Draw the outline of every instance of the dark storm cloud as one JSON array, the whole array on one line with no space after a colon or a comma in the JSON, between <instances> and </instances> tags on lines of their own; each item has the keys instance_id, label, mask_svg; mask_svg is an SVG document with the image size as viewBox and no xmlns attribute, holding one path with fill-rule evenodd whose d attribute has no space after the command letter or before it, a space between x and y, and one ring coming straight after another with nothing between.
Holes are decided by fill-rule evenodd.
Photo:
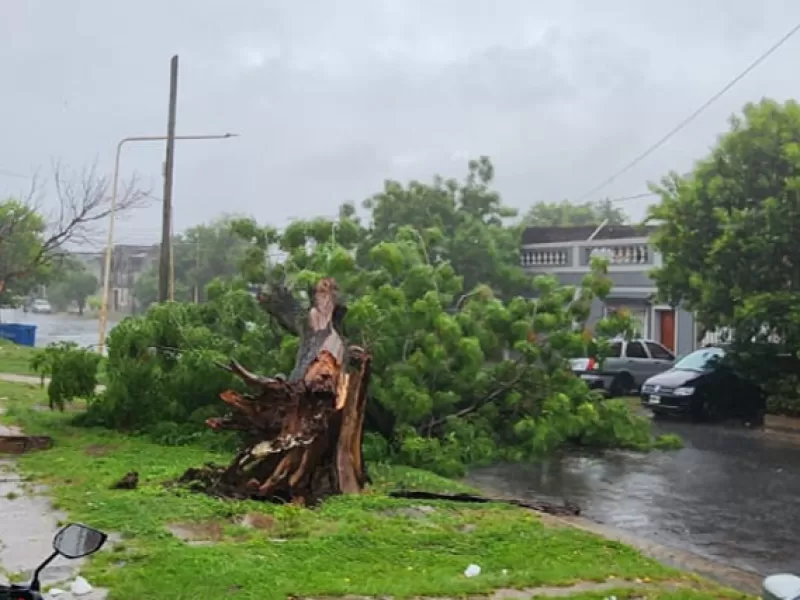
<instances>
[{"instance_id":1,"label":"dark storm cloud","mask_svg":"<svg viewBox=\"0 0 800 600\"><path fill-rule=\"evenodd\" d=\"M222 142L186 142L177 146L175 182L176 226L182 227L234 210L277 223L322 212L332 214L341 200L358 200L380 189L384 178L430 178L434 172L460 177L468 157L487 153L495 160L499 187L509 203L519 206L581 194L630 160L713 94L800 19L800 4L786 0L757 3L741 0L677 0L663 6L631 0L537 2L510 0L488 3L465 0L357 0L289 2L170 0L129 3L88 0L5 3L0 11L0 75L4 84L0 100L0 169L28 174L57 157L77 167L96 159L110 169L117 140L127 136L165 132L168 61L173 52L181 55L178 133L240 132L243 137ZM791 42L661 150L601 193L617 197L638 193L669 169L687 170L725 127L728 114L765 95L784 99L798 92L792 73L800 39ZM122 160L125 173L138 170L159 194L162 145L128 147ZM153 239L158 231L155 207L126 222L123 236ZM21 179L0 175L0 191L17 192Z\"/></svg>"}]
</instances>

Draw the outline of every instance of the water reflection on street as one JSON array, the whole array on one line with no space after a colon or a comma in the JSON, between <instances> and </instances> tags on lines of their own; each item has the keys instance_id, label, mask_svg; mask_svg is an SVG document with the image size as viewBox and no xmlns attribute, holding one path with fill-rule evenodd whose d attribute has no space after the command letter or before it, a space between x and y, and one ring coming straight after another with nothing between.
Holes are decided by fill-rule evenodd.
<instances>
[{"instance_id":1,"label":"water reflection on street","mask_svg":"<svg viewBox=\"0 0 800 600\"><path fill-rule=\"evenodd\" d=\"M0 322L32 324L37 326L36 339L36 346L41 347L57 341L70 341L86 347L97 345L99 337L99 323L97 318L65 314L35 314L30 312L26 313L21 310L0 309ZM109 319L107 330L109 333L115 324L116 320Z\"/></svg>"},{"instance_id":2,"label":"water reflection on street","mask_svg":"<svg viewBox=\"0 0 800 600\"><path fill-rule=\"evenodd\" d=\"M691 551L732 565L766 574L784 570L800 572L800 509L800 443L791 437L741 429L677 422L657 423L658 432L678 433L684 439L685 447L680 451L651 453L613 452L600 457L566 456L537 465L493 467L477 470L469 477L475 485L519 497L567 498L578 503L588 518L666 545Z\"/></svg>"}]
</instances>

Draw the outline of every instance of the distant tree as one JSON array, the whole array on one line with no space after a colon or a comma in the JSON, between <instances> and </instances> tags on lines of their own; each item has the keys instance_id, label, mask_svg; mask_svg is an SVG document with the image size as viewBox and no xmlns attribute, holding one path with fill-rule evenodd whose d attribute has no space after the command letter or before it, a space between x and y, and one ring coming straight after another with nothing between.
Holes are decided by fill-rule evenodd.
<instances>
[{"instance_id":1,"label":"distant tree","mask_svg":"<svg viewBox=\"0 0 800 600\"><path fill-rule=\"evenodd\" d=\"M610 199L598 201L574 204L567 200L552 203L542 202L533 205L523 217L523 225L528 226L580 226L597 225L606 220L608 225L619 225L627 223L629 219L622 209L616 207Z\"/></svg>"},{"instance_id":2,"label":"distant tree","mask_svg":"<svg viewBox=\"0 0 800 600\"><path fill-rule=\"evenodd\" d=\"M395 181L386 181L383 191L366 200L362 205L371 212L371 223L364 233L361 249L370 248L379 243L393 241L400 230L415 231L428 253L430 261L435 264L449 262L464 279L464 288L470 290L479 284L487 285L500 296L511 296L530 283L530 279L518 268L519 242L519 230L509 222L518 215L515 209L503 204L499 194L493 188L494 168L489 158L484 156L469 161L467 174L463 181L436 177L432 183L411 182L405 186ZM347 204L340 211L340 217L349 218ZM363 259L364 266L369 266L369 261Z\"/></svg>"},{"instance_id":3,"label":"distant tree","mask_svg":"<svg viewBox=\"0 0 800 600\"><path fill-rule=\"evenodd\" d=\"M111 210L109 181L107 177L99 175L94 165L76 174L56 163L52 168L50 182L55 192L50 202L44 202L41 182L35 180L25 198L10 198L0 202L0 297L26 295L34 285L47 281L67 254L66 247L73 243L84 242L93 232L96 225L108 218ZM132 178L118 190L116 212L124 212L148 202L146 193L138 189L136 178ZM52 212L42 209L46 203L54 206Z\"/></svg>"},{"instance_id":4,"label":"distant tree","mask_svg":"<svg viewBox=\"0 0 800 600\"><path fill-rule=\"evenodd\" d=\"M209 223L192 227L181 234L173 237L175 288L174 296L176 301L189 302L196 300L202 303L205 299L205 287L214 279L228 280L238 275L241 263L250 246L247 242L230 230L234 217L226 216ZM134 295L138 304L145 307L157 301L158 297L158 264L156 263L138 277L134 285Z\"/></svg>"},{"instance_id":5,"label":"distant tree","mask_svg":"<svg viewBox=\"0 0 800 600\"><path fill-rule=\"evenodd\" d=\"M55 308L62 310L66 309L70 303L75 302L80 315L83 315L89 297L97 293L99 286L99 280L95 275L89 272L81 265L72 265L66 271L65 275L61 277L48 288L48 298Z\"/></svg>"},{"instance_id":6,"label":"distant tree","mask_svg":"<svg viewBox=\"0 0 800 600\"><path fill-rule=\"evenodd\" d=\"M45 278L48 271L47 266L38 258L45 244L46 223L42 215L31 206L20 200L8 199L0 203L0 300L10 300L15 296L26 296L34 286Z\"/></svg>"}]
</instances>

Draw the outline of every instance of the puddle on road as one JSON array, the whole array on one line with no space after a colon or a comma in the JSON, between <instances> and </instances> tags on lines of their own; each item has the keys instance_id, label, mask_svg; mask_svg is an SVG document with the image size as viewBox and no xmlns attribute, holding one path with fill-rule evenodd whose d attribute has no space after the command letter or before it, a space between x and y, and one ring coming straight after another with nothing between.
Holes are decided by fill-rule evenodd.
<instances>
[{"instance_id":1,"label":"puddle on road","mask_svg":"<svg viewBox=\"0 0 800 600\"><path fill-rule=\"evenodd\" d=\"M794 499L800 496L800 448L795 440L748 430L676 422L655 424L659 432L680 434L686 445L679 451L640 453L618 451L592 455L565 454L533 465L501 465L474 470L467 479L479 488L524 499L538 498L558 502L565 498L581 506L583 515L592 521L623 530L633 535L762 575L797 570L797 557L800 547L796 534L800 527L800 511L795 510Z\"/></svg>"}]
</instances>

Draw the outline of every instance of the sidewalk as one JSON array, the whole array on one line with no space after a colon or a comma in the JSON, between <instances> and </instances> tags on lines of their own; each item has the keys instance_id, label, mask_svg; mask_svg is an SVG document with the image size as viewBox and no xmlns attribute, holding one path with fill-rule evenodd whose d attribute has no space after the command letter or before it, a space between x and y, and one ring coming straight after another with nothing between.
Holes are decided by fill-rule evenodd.
<instances>
[{"instance_id":1,"label":"sidewalk","mask_svg":"<svg viewBox=\"0 0 800 600\"><path fill-rule=\"evenodd\" d=\"M38 386L41 384L41 379L39 376L31 375L24 375L9 373L0 373L0 381L6 381L4 382L27 384ZM96 391L101 392L105 389L105 385L99 384L96 389ZM49 385L50 379L48 378L44 378L44 385Z\"/></svg>"}]
</instances>

